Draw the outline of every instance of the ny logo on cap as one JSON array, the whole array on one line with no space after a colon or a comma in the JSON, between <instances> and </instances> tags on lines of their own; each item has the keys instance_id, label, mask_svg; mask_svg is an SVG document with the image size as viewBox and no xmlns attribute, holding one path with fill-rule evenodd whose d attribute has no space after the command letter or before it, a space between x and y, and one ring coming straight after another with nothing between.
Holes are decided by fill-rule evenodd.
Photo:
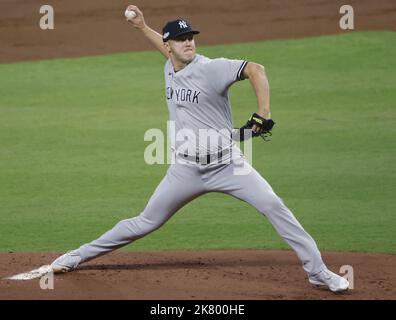
<instances>
[{"instance_id":1,"label":"ny logo on cap","mask_svg":"<svg viewBox=\"0 0 396 320\"><path fill-rule=\"evenodd\" d=\"M180 22L179 20L179 24L180 28L184 28L182 29L187 28L188 28L187 24L184 20L181 20Z\"/></svg>"}]
</instances>

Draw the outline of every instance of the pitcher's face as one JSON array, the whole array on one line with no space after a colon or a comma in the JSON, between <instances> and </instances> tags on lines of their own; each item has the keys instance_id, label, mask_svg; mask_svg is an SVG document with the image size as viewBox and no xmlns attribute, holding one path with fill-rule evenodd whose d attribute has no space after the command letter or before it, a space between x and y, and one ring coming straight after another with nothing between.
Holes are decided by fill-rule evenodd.
<instances>
[{"instance_id":1,"label":"pitcher's face","mask_svg":"<svg viewBox=\"0 0 396 320\"><path fill-rule=\"evenodd\" d=\"M185 64L189 63L194 59L196 52L194 37L193 33L188 33L167 41L168 50L173 56L177 60Z\"/></svg>"}]
</instances>

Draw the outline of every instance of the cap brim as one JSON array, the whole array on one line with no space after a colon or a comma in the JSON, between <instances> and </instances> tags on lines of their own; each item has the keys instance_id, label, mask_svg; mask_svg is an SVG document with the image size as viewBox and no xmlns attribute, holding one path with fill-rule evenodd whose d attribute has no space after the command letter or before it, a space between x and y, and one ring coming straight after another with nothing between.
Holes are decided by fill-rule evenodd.
<instances>
[{"instance_id":1,"label":"cap brim","mask_svg":"<svg viewBox=\"0 0 396 320\"><path fill-rule=\"evenodd\" d=\"M182 35L189 34L193 34L195 35L200 33L200 31L194 30L192 31L190 31L182 32L172 37L169 37L165 40L171 40L176 38Z\"/></svg>"}]
</instances>

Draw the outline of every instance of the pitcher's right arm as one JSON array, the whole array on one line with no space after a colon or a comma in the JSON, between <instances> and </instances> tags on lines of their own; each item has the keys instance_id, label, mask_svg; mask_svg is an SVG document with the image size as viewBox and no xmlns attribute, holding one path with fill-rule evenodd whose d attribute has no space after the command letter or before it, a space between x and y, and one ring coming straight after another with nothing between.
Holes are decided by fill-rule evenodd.
<instances>
[{"instance_id":1,"label":"pitcher's right arm","mask_svg":"<svg viewBox=\"0 0 396 320\"><path fill-rule=\"evenodd\" d=\"M148 26L145 22L144 16L142 12L137 6L133 5L128 5L128 9L135 11L136 15L136 17L127 21L130 23L136 28L141 30L146 37L167 59L169 58L169 54L165 47L163 43L162 36L162 35L154 30Z\"/></svg>"}]
</instances>

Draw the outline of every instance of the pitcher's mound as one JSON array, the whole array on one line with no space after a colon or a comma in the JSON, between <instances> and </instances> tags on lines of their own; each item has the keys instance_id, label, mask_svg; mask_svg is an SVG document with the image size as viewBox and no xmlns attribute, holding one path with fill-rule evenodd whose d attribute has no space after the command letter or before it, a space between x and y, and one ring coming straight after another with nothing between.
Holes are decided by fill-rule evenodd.
<instances>
[{"instance_id":1,"label":"pitcher's mound","mask_svg":"<svg viewBox=\"0 0 396 320\"><path fill-rule=\"evenodd\" d=\"M53 284L54 289L41 290L39 279L25 281L7 280L3 278L35 269L50 262L60 254L38 253L0 253L0 299L167 299L174 300L189 299L247 299L251 300L272 299L396 299L395 255L355 253L323 253L324 261L332 271L339 273L341 267L347 265L353 267L353 289L343 294L335 294L329 291L314 287L309 282L294 253L289 251L240 250L228 251L181 251L151 252L115 252L82 265L78 270L67 274L55 275ZM350 276L351 269L347 267Z\"/></svg>"}]
</instances>

